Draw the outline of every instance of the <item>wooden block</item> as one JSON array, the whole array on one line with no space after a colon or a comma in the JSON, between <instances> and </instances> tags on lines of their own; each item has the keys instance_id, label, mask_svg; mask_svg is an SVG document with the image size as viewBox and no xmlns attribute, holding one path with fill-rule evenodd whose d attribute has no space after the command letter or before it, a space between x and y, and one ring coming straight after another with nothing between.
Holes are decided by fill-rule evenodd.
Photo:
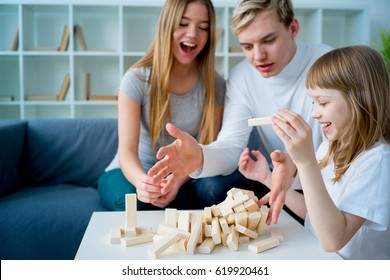
<instances>
[{"instance_id":1,"label":"wooden block","mask_svg":"<svg viewBox=\"0 0 390 280\"><path fill-rule=\"evenodd\" d=\"M212 214L211 207L204 207L204 212L207 225L208 224L210 224L212 219Z\"/></svg>"},{"instance_id":2,"label":"wooden block","mask_svg":"<svg viewBox=\"0 0 390 280\"><path fill-rule=\"evenodd\" d=\"M248 126L254 126L271 125L272 123L272 117L259 117L261 118L256 118L248 119Z\"/></svg>"},{"instance_id":3,"label":"wooden block","mask_svg":"<svg viewBox=\"0 0 390 280\"><path fill-rule=\"evenodd\" d=\"M187 240L181 238L170 246L169 249L172 249L178 251L185 252L187 248ZM153 242L156 243L163 239L165 236L166 235L161 235L157 234L153 236Z\"/></svg>"},{"instance_id":4,"label":"wooden block","mask_svg":"<svg viewBox=\"0 0 390 280\"><path fill-rule=\"evenodd\" d=\"M243 212L239 213L236 213L235 216L235 225L243 225L241 226L245 227L247 226L248 214L247 212Z\"/></svg>"},{"instance_id":5,"label":"wooden block","mask_svg":"<svg viewBox=\"0 0 390 280\"><path fill-rule=\"evenodd\" d=\"M202 226L201 213L195 211L191 213L191 235L193 231L196 223L199 222L200 224L200 233L199 231L198 237L197 244L201 244L203 242L202 229L203 228Z\"/></svg>"},{"instance_id":6,"label":"wooden block","mask_svg":"<svg viewBox=\"0 0 390 280\"><path fill-rule=\"evenodd\" d=\"M233 209L231 209L233 208L227 205L223 205L219 208L221 213L221 214L223 217L227 217L230 214L234 213Z\"/></svg>"},{"instance_id":7,"label":"wooden block","mask_svg":"<svg viewBox=\"0 0 390 280\"><path fill-rule=\"evenodd\" d=\"M257 253L259 253L272 248L279 246L280 243L278 238L270 237L265 239L264 239L248 245L248 250Z\"/></svg>"},{"instance_id":8,"label":"wooden block","mask_svg":"<svg viewBox=\"0 0 390 280\"><path fill-rule=\"evenodd\" d=\"M173 244L181 238L181 234L178 232L173 231L166 233L164 237L159 241L147 249L148 255L154 258L156 258Z\"/></svg>"},{"instance_id":9,"label":"wooden block","mask_svg":"<svg viewBox=\"0 0 390 280\"><path fill-rule=\"evenodd\" d=\"M221 214L219 209L216 205L212 205L214 206L211 206L211 211L213 216L216 217L220 216Z\"/></svg>"},{"instance_id":10,"label":"wooden block","mask_svg":"<svg viewBox=\"0 0 390 280\"><path fill-rule=\"evenodd\" d=\"M121 239L121 244L123 247L127 247L136 245L144 243L152 242L153 240L154 234L149 232L150 233L143 233L134 237L125 237Z\"/></svg>"},{"instance_id":11,"label":"wooden block","mask_svg":"<svg viewBox=\"0 0 390 280\"><path fill-rule=\"evenodd\" d=\"M235 229L237 231L240 233L241 233L251 238L256 239L258 237L258 233L255 231L253 231L239 224L236 224Z\"/></svg>"},{"instance_id":12,"label":"wooden block","mask_svg":"<svg viewBox=\"0 0 390 280\"><path fill-rule=\"evenodd\" d=\"M137 199L136 194L132 193L130 194L126 194L125 199L125 228L136 227L137 225Z\"/></svg>"},{"instance_id":13,"label":"wooden block","mask_svg":"<svg viewBox=\"0 0 390 280\"><path fill-rule=\"evenodd\" d=\"M282 243L284 240L283 236L281 232L280 228L273 226L269 228L269 232L271 237L273 237L278 238L280 243Z\"/></svg>"},{"instance_id":14,"label":"wooden block","mask_svg":"<svg viewBox=\"0 0 390 280\"><path fill-rule=\"evenodd\" d=\"M198 220L193 223L191 229L191 234L187 244L187 254L194 254L199 238L199 236L201 232L202 225L200 220Z\"/></svg>"},{"instance_id":15,"label":"wooden block","mask_svg":"<svg viewBox=\"0 0 390 280\"><path fill-rule=\"evenodd\" d=\"M205 237L212 237L212 225L208 224L207 223L204 227L204 231Z\"/></svg>"},{"instance_id":16,"label":"wooden block","mask_svg":"<svg viewBox=\"0 0 390 280\"><path fill-rule=\"evenodd\" d=\"M248 214L248 219L247 228L251 230L256 230L261 218L261 212L259 211L255 211L257 212L252 212Z\"/></svg>"},{"instance_id":17,"label":"wooden block","mask_svg":"<svg viewBox=\"0 0 390 280\"><path fill-rule=\"evenodd\" d=\"M268 211L269 211L267 206L263 205L260 207L261 217L260 221L257 228L257 231L260 236L261 235L263 234L266 223L266 220L268 216Z\"/></svg>"},{"instance_id":18,"label":"wooden block","mask_svg":"<svg viewBox=\"0 0 390 280\"><path fill-rule=\"evenodd\" d=\"M247 194L243 194L243 195L238 197L232 201L228 202L227 205L228 206L232 208L233 208L243 203L249 199L249 198Z\"/></svg>"},{"instance_id":19,"label":"wooden block","mask_svg":"<svg viewBox=\"0 0 390 280\"><path fill-rule=\"evenodd\" d=\"M178 216L178 228L184 230L188 232L190 231L190 211L186 210L181 210L183 211L179 211Z\"/></svg>"},{"instance_id":20,"label":"wooden block","mask_svg":"<svg viewBox=\"0 0 390 280\"><path fill-rule=\"evenodd\" d=\"M248 200L243 204L248 212L255 212L260 210L260 209L257 203L252 199L252 198Z\"/></svg>"},{"instance_id":21,"label":"wooden block","mask_svg":"<svg viewBox=\"0 0 390 280\"><path fill-rule=\"evenodd\" d=\"M124 229L124 236L127 237L133 237L137 236L138 232L136 227L128 227Z\"/></svg>"},{"instance_id":22,"label":"wooden block","mask_svg":"<svg viewBox=\"0 0 390 280\"><path fill-rule=\"evenodd\" d=\"M230 228L231 233L227 235L227 245L230 249L234 251L238 250L238 244L239 234L236 230L235 232L235 227L232 225Z\"/></svg>"},{"instance_id":23,"label":"wooden block","mask_svg":"<svg viewBox=\"0 0 390 280\"><path fill-rule=\"evenodd\" d=\"M179 234L180 234L181 238L187 239L190 237L190 233L184 230L176 228L170 225L164 224L159 224L159 226L157 232L159 234L164 235L170 232L175 232Z\"/></svg>"},{"instance_id":24,"label":"wooden block","mask_svg":"<svg viewBox=\"0 0 390 280\"><path fill-rule=\"evenodd\" d=\"M223 218L219 218L219 222L223 233L227 235L228 234L230 234L230 228L228 224L226 219L222 217Z\"/></svg>"},{"instance_id":25,"label":"wooden block","mask_svg":"<svg viewBox=\"0 0 390 280\"><path fill-rule=\"evenodd\" d=\"M236 213L246 212L247 210L244 205L245 204L239 204L239 205L233 208L233 211Z\"/></svg>"},{"instance_id":26,"label":"wooden block","mask_svg":"<svg viewBox=\"0 0 390 280\"><path fill-rule=\"evenodd\" d=\"M212 238L214 242L216 245L221 243L221 230L218 217L214 217L212 220Z\"/></svg>"},{"instance_id":27,"label":"wooden block","mask_svg":"<svg viewBox=\"0 0 390 280\"><path fill-rule=\"evenodd\" d=\"M239 233L238 243L241 244L248 244L250 240L249 236L247 236L243 234Z\"/></svg>"},{"instance_id":28,"label":"wooden block","mask_svg":"<svg viewBox=\"0 0 390 280\"><path fill-rule=\"evenodd\" d=\"M110 231L109 243L112 244L120 244L121 240L121 229L119 228L111 228Z\"/></svg>"},{"instance_id":29,"label":"wooden block","mask_svg":"<svg viewBox=\"0 0 390 280\"><path fill-rule=\"evenodd\" d=\"M57 100L63 101L64 99L65 101L65 97L70 85L70 74L68 73L67 72L65 76L59 92L57 96Z\"/></svg>"},{"instance_id":30,"label":"wooden block","mask_svg":"<svg viewBox=\"0 0 390 280\"><path fill-rule=\"evenodd\" d=\"M235 213L233 213L229 214L227 217L226 215L226 220L229 225L234 224L235 220Z\"/></svg>"},{"instance_id":31,"label":"wooden block","mask_svg":"<svg viewBox=\"0 0 390 280\"><path fill-rule=\"evenodd\" d=\"M166 208L165 211L165 224L170 225L174 227L178 226L177 225L177 209L171 208Z\"/></svg>"},{"instance_id":32,"label":"wooden block","mask_svg":"<svg viewBox=\"0 0 390 280\"><path fill-rule=\"evenodd\" d=\"M201 254L210 254L215 247L215 244L212 238L208 237L210 238L206 238L198 248L198 252Z\"/></svg>"}]
</instances>

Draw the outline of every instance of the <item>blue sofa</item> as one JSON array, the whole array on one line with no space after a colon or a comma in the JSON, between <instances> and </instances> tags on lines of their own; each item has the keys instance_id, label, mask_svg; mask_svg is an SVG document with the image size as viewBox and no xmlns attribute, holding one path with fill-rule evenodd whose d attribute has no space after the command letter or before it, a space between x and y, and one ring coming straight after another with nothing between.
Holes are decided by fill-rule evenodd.
<instances>
[{"instance_id":1,"label":"blue sofa","mask_svg":"<svg viewBox=\"0 0 390 280\"><path fill-rule=\"evenodd\" d=\"M112 159L117 149L117 119L68 119L66 120L34 120L30 121L12 120L0 120L0 259L5 260L25 259L29 260L36 259L53 260L74 259L91 216L94 211L108 211L101 205L96 188L98 178Z\"/></svg>"}]
</instances>

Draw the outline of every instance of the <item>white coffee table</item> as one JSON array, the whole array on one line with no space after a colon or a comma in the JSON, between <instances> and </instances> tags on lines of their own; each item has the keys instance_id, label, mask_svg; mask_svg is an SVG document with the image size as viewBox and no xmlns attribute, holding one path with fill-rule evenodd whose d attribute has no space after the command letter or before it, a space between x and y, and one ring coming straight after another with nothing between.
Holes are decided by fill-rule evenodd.
<instances>
[{"instance_id":1,"label":"white coffee table","mask_svg":"<svg viewBox=\"0 0 390 280\"><path fill-rule=\"evenodd\" d=\"M168 260L176 259L181 260L205 260L210 259L225 260L251 260L255 259L274 260L288 260L292 259L303 260L308 260L341 259L339 255L335 253L327 253L323 251L317 239L300 224L286 212L282 211L277 225L283 233L284 239L280 246L257 254L248 250L248 244L240 244L238 251L233 251L227 247L221 245L217 245L211 254L199 254L195 251L195 255L190 255L180 251L169 249L159 256L159 259ZM118 244L109 244L109 237L110 228L119 228L124 226L125 220L125 212L94 212L88 226L75 258L77 260L132 260L152 259L147 253L147 248L154 243L149 243L141 244L129 247L123 247ZM164 211L137 211L138 226L152 228L156 230L159 224L164 222ZM257 239L265 238L268 234L268 226L262 236Z\"/></svg>"}]
</instances>

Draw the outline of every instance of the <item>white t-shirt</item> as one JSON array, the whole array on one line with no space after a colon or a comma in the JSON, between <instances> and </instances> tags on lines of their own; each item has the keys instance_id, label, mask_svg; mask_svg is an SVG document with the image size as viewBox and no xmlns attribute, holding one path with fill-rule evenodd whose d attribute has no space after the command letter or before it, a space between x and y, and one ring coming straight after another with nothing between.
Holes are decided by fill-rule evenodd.
<instances>
[{"instance_id":1,"label":"white t-shirt","mask_svg":"<svg viewBox=\"0 0 390 280\"><path fill-rule=\"evenodd\" d=\"M307 73L311 65L323 54L331 50L330 46L298 43L296 53L290 62L277 76L265 78L245 59L232 69L229 79L228 78L223 122L223 126L217 140L209 145L202 145L204 160L203 168L192 173L191 177L205 177L219 175L226 175L232 173L237 167L239 156L247 145L252 128L248 126L248 118L274 116L277 110L286 108L301 114L306 121L310 124L313 130L313 139L316 149L322 141L321 129L317 121L310 118L312 103L305 84ZM271 126L256 127L260 150L270 163L269 156L275 149L285 150L284 145Z\"/></svg>"},{"instance_id":2,"label":"white t-shirt","mask_svg":"<svg viewBox=\"0 0 390 280\"><path fill-rule=\"evenodd\" d=\"M390 149L390 145L383 142L379 142L370 149L361 154L351 165L339 181L334 184L331 180L334 176L334 166L333 162L321 170L322 175L327 189L333 201L339 210L367 219L363 225L352 238L338 253L343 259L390 259ZM328 150L329 142L323 142L317 152L317 159L322 159ZM308 214L305 220L305 227L315 234Z\"/></svg>"}]
</instances>

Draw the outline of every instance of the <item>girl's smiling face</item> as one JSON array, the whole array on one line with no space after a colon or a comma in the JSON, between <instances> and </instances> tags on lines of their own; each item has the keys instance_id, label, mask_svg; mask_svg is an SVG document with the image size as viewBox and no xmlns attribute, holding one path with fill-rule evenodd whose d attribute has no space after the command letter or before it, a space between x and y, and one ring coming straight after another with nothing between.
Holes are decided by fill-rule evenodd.
<instances>
[{"instance_id":1,"label":"girl's smiling face","mask_svg":"<svg viewBox=\"0 0 390 280\"><path fill-rule=\"evenodd\" d=\"M313 101L313 106L312 113L311 117L319 121L322 127L323 132L327 139L332 141L337 140L342 141L346 139L341 139L341 136L344 134L348 124L351 120L351 116L349 107L347 102L342 94L338 90L330 89L323 89L318 87L313 89L309 87L309 94Z\"/></svg>"},{"instance_id":2,"label":"girl's smiling face","mask_svg":"<svg viewBox=\"0 0 390 280\"><path fill-rule=\"evenodd\" d=\"M209 21L209 17L207 7L203 4L196 1L188 4L185 9L178 28L173 34L173 52L176 62L185 65L193 63L198 54L202 51L208 41L210 24Z\"/></svg>"}]
</instances>

